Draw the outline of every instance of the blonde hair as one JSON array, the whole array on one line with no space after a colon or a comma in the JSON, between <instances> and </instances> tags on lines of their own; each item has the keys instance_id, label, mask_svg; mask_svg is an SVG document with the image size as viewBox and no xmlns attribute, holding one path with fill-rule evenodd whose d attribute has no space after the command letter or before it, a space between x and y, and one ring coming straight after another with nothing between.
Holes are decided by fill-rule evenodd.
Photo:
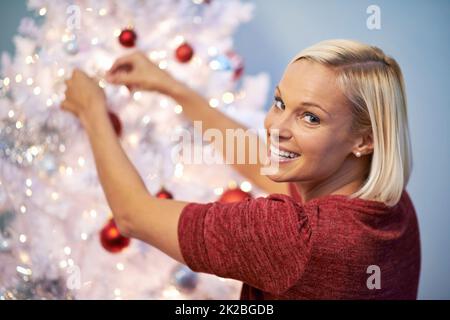
<instances>
[{"instance_id":1,"label":"blonde hair","mask_svg":"<svg viewBox=\"0 0 450 320\"><path fill-rule=\"evenodd\" d=\"M372 130L374 147L369 174L362 187L350 197L354 198L358 197L364 199L382 202L389 206L394 206L400 199L404 189L408 182L412 169L412 159L404 81L400 67L394 59L385 55L381 49L351 40L328 40L309 47L298 54L291 63L304 59L318 63L332 68L336 71L338 84L351 103L354 121L352 128L360 133L367 129Z\"/></svg>"}]
</instances>

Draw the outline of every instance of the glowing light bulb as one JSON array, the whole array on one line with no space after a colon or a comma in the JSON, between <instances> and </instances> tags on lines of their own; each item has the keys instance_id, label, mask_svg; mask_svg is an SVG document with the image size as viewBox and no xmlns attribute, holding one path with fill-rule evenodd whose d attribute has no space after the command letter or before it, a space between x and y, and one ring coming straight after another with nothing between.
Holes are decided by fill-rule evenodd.
<instances>
[{"instance_id":1,"label":"glowing light bulb","mask_svg":"<svg viewBox=\"0 0 450 320\"><path fill-rule=\"evenodd\" d=\"M139 142L139 138L137 134L131 134L128 139L129 143L133 146L137 146L138 142Z\"/></svg>"},{"instance_id":2,"label":"glowing light bulb","mask_svg":"<svg viewBox=\"0 0 450 320\"><path fill-rule=\"evenodd\" d=\"M250 192L252 189L252 184L249 182L247 181L243 181L245 182L242 182L240 187L242 191L246 192Z\"/></svg>"},{"instance_id":3,"label":"glowing light bulb","mask_svg":"<svg viewBox=\"0 0 450 320\"><path fill-rule=\"evenodd\" d=\"M33 57L31 56L27 56L25 59L26 64L28 64L28 65L33 63L34 61Z\"/></svg>"},{"instance_id":4,"label":"glowing light bulb","mask_svg":"<svg viewBox=\"0 0 450 320\"><path fill-rule=\"evenodd\" d=\"M219 196L223 194L224 190L225 189L218 187L220 188L215 188L214 191L215 195Z\"/></svg>"},{"instance_id":5,"label":"glowing light bulb","mask_svg":"<svg viewBox=\"0 0 450 320\"><path fill-rule=\"evenodd\" d=\"M78 160L78 164L80 167L84 167L86 161L85 160L83 157L80 157Z\"/></svg>"},{"instance_id":6,"label":"glowing light bulb","mask_svg":"<svg viewBox=\"0 0 450 320\"><path fill-rule=\"evenodd\" d=\"M23 234L22 233L19 237L19 241L22 243L25 243L27 240L27 236Z\"/></svg>"},{"instance_id":7,"label":"glowing light bulb","mask_svg":"<svg viewBox=\"0 0 450 320\"><path fill-rule=\"evenodd\" d=\"M210 98L209 105L213 108L217 108L219 105L220 104L218 99L212 98L211 100Z\"/></svg>"},{"instance_id":8,"label":"glowing light bulb","mask_svg":"<svg viewBox=\"0 0 450 320\"><path fill-rule=\"evenodd\" d=\"M119 271L123 271L125 268L124 264L122 263L118 263L117 262L116 267Z\"/></svg>"},{"instance_id":9,"label":"glowing light bulb","mask_svg":"<svg viewBox=\"0 0 450 320\"><path fill-rule=\"evenodd\" d=\"M234 94L230 92L225 92L222 98L222 99L225 104L231 104L233 103L235 99Z\"/></svg>"},{"instance_id":10,"label":"glowing light bulb","mask_svg":"<svg viewBox=\"0 0 450 320\"><path fill-rule=\"evenodd\" d=\"M164 60L165 61L161 61L159 64L159 68L163 70L167 69L168 67L168 62Z\"/></svg>"},{"instance_id":11,"label":"glowing light bulb","mask_svg":"<svg viewBox=\"0 0 450 320\"><path fill-rule=\"evenodd\" d=\"M183 107L180 105L178 105L174 107L174 110L176 114L181 114L183 111Z\"/></svg>"},{"instance_id":12,"label":"glowing light bulb","mask_svg":"<svg viewBox=\"0 0 450 320\"><path fill-rule=\"evenodd\" d=\"M142 99L142 92L135 92L133 95L133 99L136 101L138 101Z\"/></svg>"}]
</instances>

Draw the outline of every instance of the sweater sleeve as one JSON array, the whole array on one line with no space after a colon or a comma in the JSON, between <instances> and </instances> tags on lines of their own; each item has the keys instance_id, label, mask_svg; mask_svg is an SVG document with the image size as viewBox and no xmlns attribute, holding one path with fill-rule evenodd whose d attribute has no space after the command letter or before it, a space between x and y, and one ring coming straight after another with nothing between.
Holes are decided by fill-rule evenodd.
<instances>
[{"instance_id":1,"label":"sweater sleeve","mask_svg":"<svg viewBox=\"0 0 450 320\"><path fill-rule=\"evenodd\" d=\"M178 228L179 241L182 254L187 264L193 271L214 274L221 277L239 280L263 291L278 294L285 292L296 283L301 276L310 257L311 245L311 228L303 207L289 196L276 194L266 198L250 199L240 202L229 204L217 203L201 204L193 203L186 206L181 215Z\"/></svg>"}]
</instances>

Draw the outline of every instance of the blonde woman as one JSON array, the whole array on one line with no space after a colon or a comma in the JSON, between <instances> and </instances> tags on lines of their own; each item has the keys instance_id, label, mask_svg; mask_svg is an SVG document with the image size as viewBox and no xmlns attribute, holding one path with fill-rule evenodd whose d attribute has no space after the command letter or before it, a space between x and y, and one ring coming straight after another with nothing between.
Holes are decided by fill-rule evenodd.
<instances>
[{"instance_id":1,"label":"blonde woman","mask_svg":"<svg viewBox=\"0 0 450 320\"><path fill-rule=\"evenodd\" d=\"M121 147L107 114L104 94L94 81L78 70L69 81L63 108L79 117L89 137L103 188L120 230L124 235L143 240L196 271L243 281L241 299L416 299L420 268L420 239L415 209L405 189L412 169L405 91L402 74L397 62L375 47L349 40L333 40L320 43L304 50L289 64L283 77L276 88L274 101L265 121L269 144L267 148L270 160L278 165L279 171L268 177L260 175L261 165L236 165L237 170L271 195L267 197L230 204L215 203L199 204L157 199L151 196ZM140 52L118 60L109 73L109 81L115 84L163 93L176 100L192 120L202 121L204 129L240 129L240 125L209 106L205 99L154 65Z\"/></svg>"}]
</instances>

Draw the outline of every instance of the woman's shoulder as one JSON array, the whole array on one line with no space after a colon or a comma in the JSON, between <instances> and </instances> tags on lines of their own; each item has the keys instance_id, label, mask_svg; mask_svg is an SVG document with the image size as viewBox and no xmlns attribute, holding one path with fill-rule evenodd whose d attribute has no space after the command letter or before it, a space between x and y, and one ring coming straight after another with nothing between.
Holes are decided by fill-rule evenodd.
<instances>
[{"instance_id":1,"label":"woman's shoulder","mask_svg":"<svg viewBox=\"0 0 450 320\"><path fill-rule=\"evenodd\" d=\"M295 201L305 207L313 208L316 207L333 207L343 211L349 210L370 214L384 214L402 211L411 211L415 213L415 209L407 190L403 190L400 200L393 206L389 206L383 202L374 200L358 198L359 197L354 198L346 195L332 194L313 199L306 202L303 201L297 186L293 183L289 183L289 196Z\"/></svg>"},{"instance_id":2,"label":"woman's shoulder","mask_svg":"<svg viewBox=\"0 0 450 320\"><path fill-rule=\"evenodd\" d=\"M306 202L302 202L297 187L293 184L290 188L292 201L296 201L305 213L306 212L313 225L320 225L324 226L329 225L331 229L340 228L348 229L353 228L361 230L366 228L370 231L378 230L395 231L396 237L406 231L418 230L418 223L415 208L407 190L403 190L400 200L393 206L389 206L383 202L359 198L354 198L344 195L328 195L313 199Z\"/></svg>"}]
</instances>

